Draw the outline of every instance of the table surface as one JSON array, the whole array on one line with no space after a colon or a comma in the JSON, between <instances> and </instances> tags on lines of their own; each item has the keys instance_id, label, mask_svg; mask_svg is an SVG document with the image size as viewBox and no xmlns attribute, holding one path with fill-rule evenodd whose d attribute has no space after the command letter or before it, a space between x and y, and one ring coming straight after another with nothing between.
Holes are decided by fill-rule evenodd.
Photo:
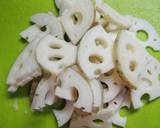
<instances>
[{"instance_id":1,"label":"table surface","mask_svg":"<svg viewBox=\"0 0 160 128\"><path fill-rule=\"evenodd\" d=\"M9 70L14 62L17 56L22 50L26 45L20 38L19 33L30 25L29 18L34 14L40 12L46 12L51 11L57 14L54 4L53 0L10 0L8 1L4 0L0 0L0 128L56 128L57 126L55 119L52 112L32 113L30 109L28 95L29 85L23 88L19 89L16 94L9 94L7 91L7 86L5 83ZM147 20L153 24L159 33L160 33L160 17L160 0L106 0L106 2L119 11L123 14L127 14L132 15L143 18ZM127 115L128 119L126 128L160 128L160 121L159 123L160 115L160 100L158 99L150 103L147 103L144 107L137 111L131 110L129 111L124 108L121 112L122 116ZM160 60L160 53L149 50L149 52L153 54L156 58Z\"/></svg>"}]
</instances>

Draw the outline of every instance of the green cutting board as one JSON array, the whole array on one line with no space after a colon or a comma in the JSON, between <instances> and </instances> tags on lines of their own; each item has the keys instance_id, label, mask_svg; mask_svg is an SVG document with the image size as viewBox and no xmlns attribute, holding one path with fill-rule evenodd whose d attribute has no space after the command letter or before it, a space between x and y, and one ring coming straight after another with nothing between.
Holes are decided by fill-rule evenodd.
<instances>
[{"instance_id":1,"label":"green cutting board","mask_svg":"<svg viewBox=\"0 0 160 128\"><path fill-rule=\"evenodd\" d=\"M56 128L57 126L55 119L52 112L47 112L35 113L31 113L28 95L29 91L28 87L20 88L16 94L9 94L7 91L7 86L5 83L8 73L17 56L22 50L26 45L20 38L19 33L30 25L29 20L30 16L36 13L41 12L46 12L51 11L57 14L54 4L53 0L0 0L0 128ZM119 11L124 14L128 14L144 18L152 23L160 34L160 0L106 0L106 2ZM126 128L160 128L160 100L156 100L148 104L148 102L144 107L139 110L135 111L131 110L130 111L126 110L122 110L121 115L127 115L128 119ZM154 51L154 56L160 60L160 54L155 52ZM153 54L151 50L148 51Z\"/></svg>"}]
</instances>

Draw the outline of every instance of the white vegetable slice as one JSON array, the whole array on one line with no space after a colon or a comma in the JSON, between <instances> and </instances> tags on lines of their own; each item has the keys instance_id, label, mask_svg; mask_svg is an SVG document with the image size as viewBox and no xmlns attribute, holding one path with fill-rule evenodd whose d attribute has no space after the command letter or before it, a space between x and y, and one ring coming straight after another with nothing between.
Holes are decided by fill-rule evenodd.
<instances>
[{"instance_id":1,"label":"white vegetable slice","mask_svg":"<svg viewBox=\"0 0 160 128\"><path fill-rule=\"evenodd\" d=\"M62 98L66 99L69 97L61 97L61 95L62 93L58 93L57 90L59 88L59 92L61 91L62 92L67 93L63 91L66 90L64 91L69 91L69 93L73 95L71 96L76 100L75 98L77 98L77 100L74 104L75 107L83 109L83 111L87 112L91 112L92 111L93 99L92 92L90 86L86 80L77 72L70 68L67 69L63 72L61 73L59 77L61 81L61 87L58 87L56 89L56 95ZM75 93L75 91L76 89L78 93L78 97L74 95ZM73 94L73 90L74 88L74 92ZM69 98L68 100L70 100Z\"/></svg>"},{"instance_id":2,"label":"white vegetable slice","mask_svg":"<svg viewBox=\"0 0 160 128\"><path fill-rule=\"evenodd\" d=\"M159 97L160 97L160 82L159 78L160 72L160 65L159 61L158 61L154 58L150 56L148 56L147 59L147 65L144 72L143 73L140 78L141 78L139 83L139 87L135 90L131 90L131 95L132 101L134 108L139 108L143 106L145 104L141 101L141 97L145 94L148 94L149 96L149 101L153 100Z\"/></svg>"},{"instance_id":3,"label":"white vegetable slice","mask_svg":"<svg viewBox=\"0 0 160 128\"><path fill-rule=\"evenodd\" d=\"M82 40L81 40L79 49L78 54L78 63L80 67L83 71L86 76L90 79L96 78L100 76L101 74L109 71L114 68L113 56L112 55L114 42L114 38L116 34L115 35L104 32L106 31L99 25L94 27L86 33Z\"/></svg>"},{"instance_id":4,"label":"white vegetable slice","mask_svg":"<svg viewBox=\"0 0 160 128\"><path fill-rule=\"evenodd\" d=\"M132 86L135 88L137 88L139 85L139 77L144 71L147 63L145 57L146 56L148 55L144 48L139 44L137 44L137 42L134 37L133 37L131 32L127 31L122 31L119 37L119 39L117 43L117 51L116 49L117 54L118 68L121 73L121 74L130 84Z\"/></svg>"},{"instance_id":5,"label":"white vegetable slice","mask_svg":"<svg viewBox=\"0 0 160 128\"><path fill-rule=\"evenodd\" d=\"M131 24L132 24L129 30L133 32L134 32L134 36L136 37L137 33L141 31L145 33L146 33L147 39L144 41L139 40L140 44L144 47L146 48L149 47L153 48L155 50L160 51L160 40L159 35L156 31L154 27L147 21L143 19L138 18L130 16L126 16L126 18L130 20Z\"/></svg>"},{"instance_id":6,"label":"white vegetable slice","mask_svg":"<svg viewBox=\"0 0 160 128\"><path fill-rule=\"evenodd\" d=\"M124 28L125 28L125 29L130 27L131 24L130 23L127 19L126 21L126 18L121 15L107 4L102 2L97 3L99 2L97 2L96 7L97 11L98 11L104 15L107 16L109 16L110 20L111 23L115 23L116 24L120 26L118 27Z\"/></svg>"},{"instance_id":7,"label":"white vegetable slice","mask_svg":"<svg viewBox=\"0 0 160 128\"><path fill-rule=\"evenodd\" d=\"M124 88L125 84L121 79L119 75L115 69L112 74L107 76L103 75L100 77L100 81L104 89L103 94L104 97L103 102L106 103L112 101L120 92L123 88Z\"/></svg>"},{"instance_id":8,"label":"white vegetable slice","mask_svg":"<svg viewBox=\"0 0 160 128\"><path fill-rule=\"evenodd\" d=\"M61 127L62 126L70 120L73 112L74 111L73 102L69 101L66 101L66 103L65 107L61 110L53 110L53 111L58 122L58 127Z\"/></svg>"},{"instance_id":9,"label":"white vegetable slice","mask_svg":"<svg viewBox=\"0 0 160 128\"><path fill-rule=\"evenodd\" d=\"M61 72L67 67L72 65L75 64L76 61L77 47L71 44L59 39L54 37L50 35L47 36L41 40L39 45L38 46L36 51L37 59L40 65L47 71L53 74L53 75L57 75Z\"/></svg>"},{"instance_id":10,"label":"white vegetable slice","mask_svg":"<svg viewBox=\"0 0 160 128\"><path fill-rule=\"evenodd\" d=\"M41 110L47 105L53 105L51 104L55 103L56 100L55 91L56 86L59 84L55 77L56 76L44 76L39 83L35 92L31 106L32 110Z\"/></svg>"},{"instance_id":11,"label":"white vegetable slice","mask_svg":"<svg viewBox=\"0 0 160 128\"><path fill-rule=\"evenodd\" d=\"M130 97L128 92L128 95L125 97L123 102L119 110L112 116L110 120L111 120L112 123L118 126L125 127L126 126L127 118L128 117L121 117L120 114L120 109L124 107L130 108L131 102Z\"/></svg>"},{"instance_id":12,"label":"white vegetable slice","mask_svg":"<svg viewBox=\"0 0 160 128\"><path fill-rule=\"evenodd\" d=\"M76 0L61 0L60 8L59 13L59 15L62 15L64 11L65 12L67 10L68 10L73 7L76 2Z\"/></svg>"},{"instance_id":13,"label":"white vegetable slice","mask_svg":"<svg viewBox=\"0 0 160 128\"><path fill-rule=\"evenodd\" d=\"M15 92L19 86L23 86L33 79L41 75L41 69L36 60L35 53L36 48L39 42L39 39L36 39L36 40L30 43L23 51L19 56L16 61L12 67L11 71L10 71L8 76L7 83L9 86L9 87L8 91L13 92Z\"/></svg>"},{"instance_id":14,"label":"white vegetable slice","mask_svg":"<svg viewBox=\"0 0 160 128\"><path fill-rule=\"evenodd\" d=\"M104 104L104 109L102 109L103 111L107 113L108 112L112 113L112 116L119 110L124 100L127 93L127 91L124 87L121 92L111 101L107 103Z\"/></svg>"},{"instance_id":15,"label":"white vegetable slice","mask_svg":"<svg viewBox=\"0 0 160 128\"><path fill-rule=\"evenodd\" d=\"M21 31L20 36L24 39L29 42L33 42L35 39L39 38L40 39L47 35L48 34L47 30L46 32L42 32L40 29L40 26L34 25L32 25L32 26L28 28L22 32Z\"/></svg>"},{"instance_id":16,"label":"white vegetable slice","mask_svg":"<svg viewBox=\"0 0 160 128\"><path fill-rule=\"evenodd\" d=\"M78 42L89 28L90 28L93 22L94 18L94 9L93 4L91 0L77 0L73 7L69 9L70 10L64 12L61 18L61 21L65 31L69 37L71 41L73 44L77 44Z\"/></svg>"},{"instance_id":17,"label":"white vegetable slice","mask_svg":"<svg viewBox=\"0 0 160 128\"><path fill-rule=\"evenodd\" d=\"M112 117L112 116L120 107L124 99L124 98L126 91L127 90L123 90L112 102L110 102L107 108L101 109L102 110L98 112L98 113L90 115L83 116L79 116L79 118L74 119L74 117L71 121L70 128L82 128L86 127L93 128L109 128L107 127L111 128L112 127L112 123L113 122L109 121L110 117ZM96 120L103 121L100 123L96 123Z\"/></svg>"},{"instance_id":18,"label":"white vegetable slice","mask_svg":"<svg viewBox=\"0 0 160 128\"><path fill-rule=\"evenodd\" d=\"M50 35L52 35L61 39L63 39L64 33L60 22L57 17L53 15L54 14L50 12L48 13L39 13L34 15L30 18L31 20L31 22L35 23L35 24L40 26L43 27L45 26L47 30L45 31L48 31Z\"/></svg>"},{"instance_id":19,"label":"white vegetable slice","mask_svg":"<svg viewBox=\"0 0 160 128\"><path fill-rule=\"evenodd\" d=\"M160 73L160 63L154 58L143 48L132 34L129 33L131 32L126 31L122 31L119 40L117 44L117 56L119 68L119 70L128 82L132 84L132 86L136 88L137 89L132 89L131 94L132 101L134 108L138 108L144 105L143 104L141 101L141 97L145 94L148 94L150 97L150 101L160 96L160 82L158 78L158 77Z\"/></svg>"},{"instance_id":20,"label":"white vegetable slice","mask_svg":"<svg viewBox=\"0 0 160 128\"><path fill-rule=\"evenodd\" d=\"M92 80L90 80L89 83L91 87L93 94L93 101L94 99L93 104L93 111L97 111L102 108L103 98L103 90L101 85L98 80L94 79Z\"/></svg>"}]
</instances>

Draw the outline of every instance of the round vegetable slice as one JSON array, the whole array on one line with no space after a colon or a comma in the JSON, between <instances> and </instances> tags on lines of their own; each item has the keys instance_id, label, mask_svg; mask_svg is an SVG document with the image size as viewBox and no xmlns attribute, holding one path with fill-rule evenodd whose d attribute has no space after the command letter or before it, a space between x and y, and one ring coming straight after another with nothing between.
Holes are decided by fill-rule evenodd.
<instances>
[{"instance_id":1,"label":"round vegetable slice","mask_svg":"<svg viewBox=\"0 0 160 128\"><path fill-rule=\"evenodd\" d=\"M74 64L75 64L76 61L77 47L71 44L59 39L54 37L50 35L47 35L46 37L41 40L37 48L36 53L37 59L39 64L47 71L53 74L54 75L59 75L59 73L63 71L65 68Z\"/></svg>"},{"instance_id":2,"label":"round vegetable slice","mask_svg":"<svg viewBox=\"0 0 160 128\"><path fill-rule=\"evenodd\" d=\"M123 31L121 32L119 40L117 44L117 52L118 68L122 76L132 85L133 89L131 89L131 97L134 108L138 108L144 105L143 104L141 101L141 97L145 94L147 94L151 97L149 99L150 101L160 96L160 82L158 78L158 77L160 73L160 64L158 60L157 60L153 57L142 47L134 36L127 31Z\"/></svg>"},{"instance_id":3,"label":"round vegetable slice","mask_svg":"<svg viewBox=\"0 0 160 128\"><path fill-rule=\"evenodd\" d=\"M86 112L92 112L93 98L92 92L89 84L79 73L70 68L69 68L67 69L63 72L61 73L59 77L61 82L61 86L56 88L56 95L59 97L70 100L70 99L67 98L69 97L63 97L64 95L62 94L67 92L65 91L70 91L66 93L70 93L74 99L75 100L76 100L74 104L74 106L81 109Z\"/></svg>"},{"instance_id":4,"label":"round vegetable slice","mask_svg":"<svg viewBox=\"0 0 160 128\"><path fill-rule=\"evenodd\" d=\"M91 26L93 22L94 18L94 8L93 4L91 0L77 0L73 7L72 7L68 10L63 13L61 18L61 22L63 26L65 31L69 37L71 41L73 44L77 44L82 37L85 33Z\"/></svg>"},{"instance_id":5,"label":"round vegetable slice","mask_svg":"<svg viewBox=\"0 0 160 128\"><path fill-rule=\"evenodd\" d=\"M80 43L78 54L78 63L80 67L86 76L90 79L96 78L100 76L100 75L113 69L114 67L114 62L112 54L113 50L114 40L115 35L118 35L115 33L116 34L111 33L111 34L105 32L105 30L99 25L98 25L89 30L84 36Z\"/></svg>"}]
</instances>

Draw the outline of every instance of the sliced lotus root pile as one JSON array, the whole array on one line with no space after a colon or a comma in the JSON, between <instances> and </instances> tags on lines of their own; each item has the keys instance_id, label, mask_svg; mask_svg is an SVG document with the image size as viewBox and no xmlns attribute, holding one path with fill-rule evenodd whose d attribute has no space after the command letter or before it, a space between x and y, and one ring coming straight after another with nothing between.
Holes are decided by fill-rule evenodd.
<instances>
[{"instance_id":1,"label":"sliced lotus root pile","mask_svg":"<svg viewBox=\"0 0 160 128\"><path fill-rule=\"evenodd\" d=\"M95 0L93 3L92 0L55 0L56 5L59 10L59 15L56 16L50 12L46 13L39 13L31 16L30 21L34 24L19 34L24 39L29 43L17 59L8 76L7 83L9 86L9 91L14 92L20 87L32 81L32 85L30 93L31 109L34 111L43 111L46 107L50 108L54 112L59 128L70 121L70 128L112 128L112 124L122 127L125 127L127 121L127 117L121 117L120 112L121 108L126 107L129 109L132 104L135 109L142 107L145 104L140 100L144 94L149 94L149 101L152 101L160 96L160 62L149 54L146 49L146 48L150 47L156 51L160 51L160 38L154 27L148 22L146 20L130 16L122 15L101 0ZM65 101L64 108L60 109L52 108L52 107L62 99ZM140 33L144 33L146 37L145 40L140 39L138 35Z\"/></svg>"}]
</instances>

